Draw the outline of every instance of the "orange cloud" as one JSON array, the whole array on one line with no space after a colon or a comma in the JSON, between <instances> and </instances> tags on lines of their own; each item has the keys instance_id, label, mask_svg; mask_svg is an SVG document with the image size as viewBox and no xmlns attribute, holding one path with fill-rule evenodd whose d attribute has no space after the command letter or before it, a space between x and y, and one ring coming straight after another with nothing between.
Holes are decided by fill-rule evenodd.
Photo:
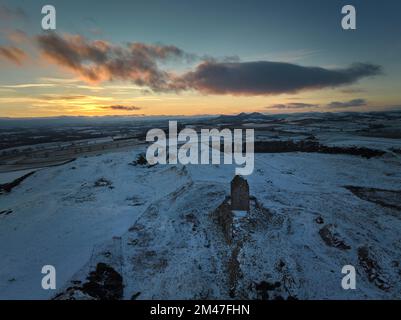
<instances>
[{"instance_id":1,"label":"orange cloud","mask_svg":"<svg viewBox=\"0 0 401 320\"><path fill-rule=\"evenodd\" d=\"M131 43L125 46L116 46L104 41L90 41L80 36L66 35L61 36L54 33L37 36L39 46L45 56L52 61L75 72L85 80L89 82L99 82L112 79L129 80L140 86L148 86L156 90L164 90L168 87L169 74L158 67L158 61L163 61L175 57L180 57L185 55L181 49L173 46L153 45L149 45L141 43Z\"/></svg>"},{"instance_id":2,"label":"orange cloud","mask_svg":"<svg viewBox=\"0 0 401 320\"><path fill-rule=\"evenodd\" d=\"M6 37L12 42L16 44L19 44L30 43L31 41L29 37L24 31L17 29L15 30L7 30L6 33Z\"/></svg>"},{"instance_id":3,"label":"orange cloud","mask_svg":"<svg viewBox=\"0 0 401 320\"><path fill-rule=\"evenodd\" d=\"M10 46L0 46L0 57L4 58L16 64L17 65L22 65L23 62L27 57L26 53L22 50L16 47Z\"/></svg>"}]
</instances>

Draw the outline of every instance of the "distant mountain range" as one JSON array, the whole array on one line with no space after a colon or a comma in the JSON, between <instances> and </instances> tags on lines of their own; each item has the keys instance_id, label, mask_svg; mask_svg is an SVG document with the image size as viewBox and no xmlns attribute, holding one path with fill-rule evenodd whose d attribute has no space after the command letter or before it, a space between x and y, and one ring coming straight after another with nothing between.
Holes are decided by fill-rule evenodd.
<instances>
[{"instance_id":1,"label":"distant mountain range","mask_svg":"<svg viewBox=\"0 0 401 320\"><path fill-rule=\"evenodd\" d=\"M249 113L245 113L243 112L237 115L221 115L214 119L215 122L223 123L232 122L237 122L248 121L257 122L275 119L277 117L272 115L267 115L257 112Z\"/></svg>"},{"instance_id":2,"label":"distant mountain range","mask_svg":"<svg viewBox=\"0 0 401 320\"><path fill-rule=\"evenodd\" d=\"M388 119L401 117L401 111L384 111L380 112L313 112L284 114L265 114L258 112L247 113L243 112L235 115L197 115L193 116L175 115L145 116L147 115L135 116L125 116L121 115L109 116L66 116L48 117L26 118L16 118L0 117L0 129L15 128L65 126L100 125L124 123L130 122L131 123L156 122L172 120L188 123L200 123L204 122L218 124L248 122L263 123L280 120L292 121L310 119L326 119L345 120L357 117L379 117Z\"/></svg>"}]
</instances>

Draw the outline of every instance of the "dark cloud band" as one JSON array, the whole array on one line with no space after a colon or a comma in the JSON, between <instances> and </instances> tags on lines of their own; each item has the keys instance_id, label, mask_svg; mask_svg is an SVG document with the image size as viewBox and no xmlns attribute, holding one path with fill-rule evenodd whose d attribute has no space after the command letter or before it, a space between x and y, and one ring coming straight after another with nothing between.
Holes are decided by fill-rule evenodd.
<instances>
[{"instance_id":1,"label":"dark cloud band","mask_svg":"<svg viewBox=\"0 0 401 320\"><path fill-rule=\"evenodd\" d=\"M349 68L332 70L319 67L305 67L288 63L261 61L257 62L227 63L216 63L206 62L199 65L195 71L188 73L181 78L179 84L180 88L193 89L206 93L221 94L248 95L264 95L288 93L293 93L301 90L312 89L318 89L328 87L334 87L351 84L365 77L377 75L381 73L380 66L364 63L353 64Z\"/></svg>"},{"instance_id":2,"label":"dark cloud band","mask_svg":"<svg viewBox=\"0 0 401 320\"><path fill-rule=\"evenodd\" d=\"M115 105L111 106L106 106L102 108L107 109L123 111L134 111L141 110L141 108L136 106L130 106L118 105Z\"/></svg>"},{"instance_id":3,"label":"dark cloud band","mask_svg":"<svg viewBox=\"0 0 401 320\"><path fill-rule=\"evenodd\" d=\"M318 104L302 103L289 103L287 104L277 104L265 107L267 108L265 109L297 109L312 108L319 107L319 105Z\"/></svg>"},{"instance_id":4,"label":"dark cloud band","mask_svg":"<svg viewBox=\"0 0 401 320\"><path fill-rule=\"evenodd\" d=\"M342 102L336 101L332 102L327 105L328 108L345 108L356 107L365 106L367 105L367 101L364 99L353 99L353 100Z\"/></svg>"}]
</instances>

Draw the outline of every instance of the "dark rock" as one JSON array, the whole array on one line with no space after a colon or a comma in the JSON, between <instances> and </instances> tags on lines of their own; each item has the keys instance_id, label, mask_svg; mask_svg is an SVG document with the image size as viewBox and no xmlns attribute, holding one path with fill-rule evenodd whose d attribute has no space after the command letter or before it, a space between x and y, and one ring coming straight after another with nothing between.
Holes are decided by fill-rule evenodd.
<instances>
[{"instance_id":1,"label":"dark rock","mask_svg":"<svg viewBox=\"0 0 401 320\"><path fill-rule=\"evenodd\" d=\"M382 290L387 291L391 286L389 285L387 280L383 278L381 269L376 260L370 253L368 247L365 246L358 248L358 259L360 264L363 268L368 277L368 280L373 283Z\"/></svg>"},{"instance_id":2,"label":"dark rock","mask_svg":"<svg viewBox=\"0 0 401 320\"><path fill-rule=\"evenodd\" d=\"M290 140L284 141L259 141L255 142L255 153L274 153L297 152L323 153L330 154L345 154L363 157L369 159L373 157L378 157L383 155L387 152L380 150L373 149L362 147L350 147L328 146L322 145L317 141L313 140L308 140L294 141Z\"/></svg>"},{"instance_id":3,"label":"dark rock","mask_svg":"<svg viewBox=\"0 0 401 320\"><path fill-rule=\"evenodd\" d=\"M326 244L326 245L337 248L341 250L347 250L351 249L351 247L345 243L335 231L335 226L331 224L328 224L319 230L319 234L323 240Z\"/></svg>"},{"instance_id":4,"label":"dark rock","mask_svg":"<svg viewBox=\"0 0 401 320\"><path fill-rule=\"evenodd\" d=\"M320 216L318 216L315 220L316 223L319 224L323 224L324 223L324 219Z\"/></svg>"},{"instance_id":5,"label":"dark rock","mask_svg":"<svg viewBox=\"0 0 401 320\"><path fill-rule=\"evenodd\" d=\"M363 200L375 203L383 207L389 208L397 210L401 210L400 200L401 196L401 190L390 190L375 188L364 187L352 186L345 186L345 188L352 192L354 195Z\"/></svg>"},{"instance_id":6,"label":"dark rock","mask_svg":"<svg viewBox=\"0 0 401 320\"><path fill-rule=\"evenodd\" d=\"M94 186L97 187L107 187L111 188L112 186L112 182L108 180L107 179L102 177L103 178L98 179L95 183Z\"/></svg>"},{"instance_id":7,"label":"dark rock","mask_svg":"<svg viewBox=\"0 0 401 320\"><path fill-rule=\"evenodd\" d=\"M134 293L131 297L131 300L136 300L139 296L141 293L142 292L138 292Z\"/></svg>"},{"instance_id":8,"label":"dark rock","mask_svg":"<svg viewBox=\"0 0 401 320\"><path fill-rule=\"evenodd\" d=\"M13 181L9 183L4 184L0 184L0 195L3 191L6 192L11 192L12 189L17 186L24 180L36 172L34 171L31 172L21 177L16 179Z\"/></svg>"},{"instance_id":9,"label":"dark rock","mask_svg":"<svg viewBox=\"0 0 401 320\"><path fill-rule=\"evenodd\" d=\"M223 232L224 236L224 237L228 243L231 243L233 235L233 216L230 205L229 205L227 201L224 201L214 212L215 218L216 216L217 223L221 228Z\"/></svg>"},{"instance_id":10,"label":"dark rock","mask_svg":"<svg viewBox=\"0 0 401 320\"><path fill-rule=\"evenodd\" d=\"M256 283L255 286L256 290L258 293L258 294L262 300L268 300L269 298L269 296L268 291L272 291L280 287L282 283L278 282L272 283L265 281L261 281L260 283Z\"/></svg>"},{"instance_id":11,"label":"dark rock","mask_svg":"<svg viewBox=\"0 0 401 320\"><path fill-rule=\"evenodd\" d=\"M122 298L123 294L123 281L122 276L111 267L103 263L98 263L95 271L91 272L87 278L88 282L84 283L81 291L97 299L102 300L117 300Z\"/></svg>"}]
</instances>

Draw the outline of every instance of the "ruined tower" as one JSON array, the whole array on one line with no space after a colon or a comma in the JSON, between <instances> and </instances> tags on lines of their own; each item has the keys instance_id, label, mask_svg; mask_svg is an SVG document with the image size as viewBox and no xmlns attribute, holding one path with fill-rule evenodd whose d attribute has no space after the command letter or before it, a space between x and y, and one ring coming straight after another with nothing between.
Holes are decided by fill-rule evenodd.
<instances>
[{"instance_id":1,"label":"ruined tower","mask_svg":"<svg viewBox=\"0 0 401 320\"><path fill-rule=\"evenodd\" d=\"M250 207L249 190L249 186L247 180L238 175L237 174L231 182L231 209L234 210L249 211Z\"/></svg>"}]
</instances>

